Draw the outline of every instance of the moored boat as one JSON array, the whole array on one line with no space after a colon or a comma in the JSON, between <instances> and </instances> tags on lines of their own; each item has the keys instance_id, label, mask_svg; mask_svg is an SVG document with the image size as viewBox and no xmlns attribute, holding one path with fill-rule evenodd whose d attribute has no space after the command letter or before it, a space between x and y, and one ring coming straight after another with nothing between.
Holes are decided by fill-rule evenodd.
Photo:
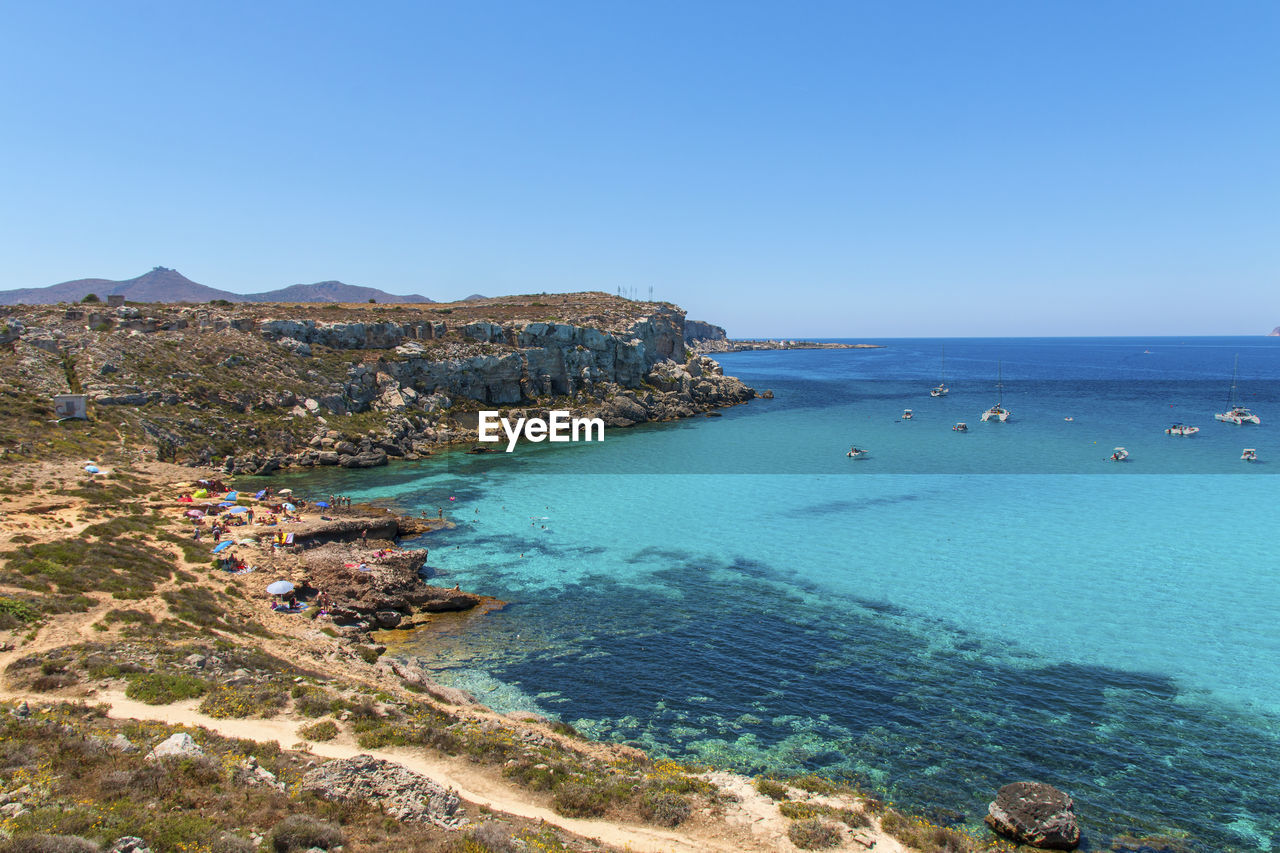
<instances>
[{"instance_id":1,"label":"moored boat","mask_svg":"<svg viewBox=\"0 0 1280 853\"><path fill-rule=\"evenodd\" d=\"M1004 409L1002 403L1003 392L1002 373L1002 365L998 361L998 375L997 388L999 396L997 404L984 412L981 416L981 422L987 422L993 420L1000 422L1005 422L1010 418L1011 414L1008 410Z\"/></svg>"},{"instance_id":2,"label":"moored boat","mask_svg":"<svg viewBox=\"0 0 1280 853\"><path fill-rule=\"evenodd\" d=\"M847 457L857 459L866 457L869 451L853 445L846 454Z\"/></svg>"},{"instance_id":3,"label":"moored boat","mask_svg":"<svg viewBox=\"0 0 1280 853\"><path fill-rule=\"evenodd\" d=\"M901 418L904 420L909 420L913 418L913 410L908 408L903 411Z\"/></svg>"},{"instance_id":4,"label":"moored boat","mask_svg":"<svg viewBox=\"0 0 1280 853\"><path fill-rule=\"evenodd\" d=\"M1245 448L1242 453L1241 458L1243 461L1256 462L1258 458L1256 449L1250 448Z\"/></svg>"},{"instance_id":5,"label":"moored boat","mask_svg":"<svg viewBox=\"0 0 1280 853\"><path fill-rule=\"evenodd\" d=\"M952 431L963 432L967 432L968 430L967 424L964 422L958 422L952 426Z\"/></svg>"},{"instance_id":6,"label":"moored boat","mask_svg":"<svg viewBox=\"0 0 1280 853\"><path fill-rule=\"evenodd\" d=\"M1124 461L1128 459L1130 453L1123 447L1116 447L1110 457L1110 461Z\"/></svg>"},{"instance_id":7,"label":"moored boat","mask_svg":"<svg viewBox=\"0 0 1280 853\"><path fill-rule=\"evenodd\" d=\"M1221 422L1230 423L1241 425L1248 423L1260 425L1260 418L1247 407L1240 403L1238 399L1237 383L1238 371L1238 354L1233 368L1233 377L1229 392L1228 411L1215 414L1215 419Z\"/></svg>"},{"instance_id":8,"label":"moored boat","mask_svg":"<svg viewBox=\"0 0 1280 853\"><path fill-rule=\"evenodd\" d=\"M930 390L930 396L935 398L945 396L949 391L944 381L945 367L945 348L943 348L942 355L942 368L940 372L940 380L939 384Z\"/></svg>"},{"instance_id":9,"label":"moored boat","mask_svg":"<svg viewBox=\"0 0 1280 853\"><path fill-rule=\"evenodd\" d=\"M1168 435L1190 436L1200 432L1199 427L1176 423L1164 431Z\"/></svg>"}]
</instances>

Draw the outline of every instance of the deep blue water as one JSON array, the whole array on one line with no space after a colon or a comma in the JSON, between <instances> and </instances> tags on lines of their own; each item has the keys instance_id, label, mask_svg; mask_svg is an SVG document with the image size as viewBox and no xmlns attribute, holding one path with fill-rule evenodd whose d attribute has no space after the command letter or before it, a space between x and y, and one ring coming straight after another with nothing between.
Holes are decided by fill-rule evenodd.
<instances>
[{"instance_id":1,"label":"deep blue water","mask_svg":"<svg viewBox=\"0 0 1280 853\"><path fill-rule=\"evenodd\" d=\"M878 350L739 353L720 357L726 371L778 395L710 418L609 432L603 445L523 445L515 454L455 455L368 472L320 472L294 478L303 485L414 510L447 507L460 529L422 542L437 582L487 592L512 602L467 634L399 648L499 710L530 709L563 719L592 735L753 773L819 772L850 778L940 818L976 822L1001 783L1027 778L1051 782L1074 795L1091 847L1123 832L1185 835L1201 851L1266 850L1280 843L1280 566L1273 549L1280 455L1273 419L1280 418L1280 338L895 340ZM1264 419L1262 427L1218 424L1238 353L1240 397ZM980 424L978 415L995 401L998 361L1011 423ZM1191 439L1164 435L1173 420L1202 427ZM945 345L947 398L933 399ZM867 460L843 457L851 442L871 449ZM1133 453L1125 464L1105 459L1117 444ZM1259 464L1238 459L1245 446L1258 448Z\"/></svg>"}]
</instances>

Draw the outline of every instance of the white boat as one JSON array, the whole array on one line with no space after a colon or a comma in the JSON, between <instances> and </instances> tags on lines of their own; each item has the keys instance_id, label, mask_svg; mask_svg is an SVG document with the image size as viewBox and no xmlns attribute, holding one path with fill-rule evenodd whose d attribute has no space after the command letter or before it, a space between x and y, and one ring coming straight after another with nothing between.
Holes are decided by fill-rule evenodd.
<instances>
[{"instance_id":1,"label":"white boat","mask_svg":"<svg viewBox=\"0 0 1280 853\"><path fill-rule=\"evenodd\" d=\"M1198 427L1185 425L1186 424L1176 423L1164 431L1169 435L1190 436L1195 434L1200 431Z\"/></svg>"},{"instance_id":2,"label":"white boat","mask_svg":"<svg viewBox=\"0 0 1280 853\"><path fill-rule=\"evenodd\" d=\"M967 432L968 430L967 424L964 422L958 422L952 426L952 430L959 432Z\"/></svg>"},{"instance_id":3,"label":"white boat","mask_svg":"<svg viewBox=\"0 0 1280 853\"><path fill-rule=\"evenodd\" d=\"M1123 447L1116 447L1110 457L1110 461L1125 461L1129 456L1129 452Z\"/></svg>"},{"instance_id":4,"label":"white boat","mask_svg":"<svg viewBox=\"0 0 1280 853\"><path fill-rule=\"evenodd\" d=\"M1256 449L1251 448L1247 448L1243 450L1241 458L1244 461L1252 462L1257 461L1257 453Z\"/></svg>"},{"instance_id":5,"label":"white boat","mask_svg":"<svg viewBox=\"0 0 1280 853\"><path fill-rule=\"evenodd\" d=\"M1233 378L1229 393L1228 411L1215 414L1215 419L1221 422L1232 423L1239 425L1249 423L1260 425L1260 418L1245 406L1239 403L1237 390L1238 354L1235 359L1235 365L1233 369Z\"/></svg>"},{"instance_id":6,"label":"white boat","mask_svg":"<svg viewBox=\"0 0 1280 853\"><path fill-rule=\"evenodd\" d=\"M904 420L908 420L913 418L913 414L912 410L908 408L903 411L901 418Z\"/></svg>"},{"instance_id":7,"label":"white boat","mask_svg":"<svg viewBox=\"0 0 1280 853\"><path fill-rule=\"evenodd\" d=\"M1003 408L1002 401L1003 390L1001 362L998 362L998 376L997 387L999 395L997 404L984 412L981 416L981 422L987 422L993 420L1000 422L1006 422L1012 414L1009 411Z\"/></svg>"},{"instance_id":8,"label":"white boat","mask_svg":"<svg viewBox=\"0 0 1280 853\"><path fill-rule=\"evenodd\" d=\"M859 448L853 445L847 453L847 457L855 459L865 458L869 452L865 449Z\"/></svg>"},{"instance_id":9,"label":"white boat","mask_svg":"<svg viewBox=\"0 0 1280 853\"><path fill-rule=\"evenodd\" d=\"M940 372L940 384L930 390L930 396L935 398L945 396L949 391L945 384L943 377L945 373L945 347L942 354L942 369Z\"/></svg>"}]
</instances>

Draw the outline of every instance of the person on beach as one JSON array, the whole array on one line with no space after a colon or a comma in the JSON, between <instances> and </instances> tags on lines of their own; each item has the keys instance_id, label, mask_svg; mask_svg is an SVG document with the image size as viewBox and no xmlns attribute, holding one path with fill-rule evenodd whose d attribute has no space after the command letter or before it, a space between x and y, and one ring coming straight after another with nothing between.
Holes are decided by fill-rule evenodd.
<instances>
[{"instance_id":1,"label":"person on beach","mask_svg":"<svg viewBox=\"0 0 1280 853\"><path fill-rule=\"evenodd\" d=\"M440 507L438 507L438 519L442 520L443 518L443 509Z\"/></svg>"}]
</instances>

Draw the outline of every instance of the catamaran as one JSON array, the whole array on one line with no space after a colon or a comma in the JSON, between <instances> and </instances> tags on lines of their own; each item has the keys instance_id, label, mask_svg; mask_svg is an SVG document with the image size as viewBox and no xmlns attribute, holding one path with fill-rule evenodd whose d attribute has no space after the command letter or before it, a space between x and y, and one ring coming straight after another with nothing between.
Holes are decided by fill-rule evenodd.
<instances>
[{"instance_id":1,"label":"catamaran","mask_svg":"<svg viewBox=\"0 0 1280 853\"><path fill-rule=\"evenodd\" d=\"M1002 375L1002 363L998 361L998 376L997 387L999 395L997 404L984 412L981 416L981 421L986 422L993 420L1000 422L1006 422L1012 413L1002 407L1002 401L1003 390Z\"/></svg>"},{"instance_id":2,"label":"catamaran","mask_svg":"<svg viewBox=\"0 0 1280 853\"><path fill-rule=\"evenodd\" d=\"M1235 358L1235 364L1233 368L1233 378L1229 394L1228 411L1215 414L1215 419L1222 422L1227 422L1241 425L1248 423L1260 425L1260 418L1245 406L1239 403L1237 389L1238 363L1238 353Z\"/></svg>"},{"instance_id":3,"label":"catamaran","mask_svg":"<svg viewBox=\"0 0 1280 853\"><path fill-rule=\"evenodd\" d=\"M940 384L929 391L931 397L940 397L946 395L949 391L944 382L945 366L945 347L942 353L942 369L940 372Z\"/></svg>"}]
</instances>

